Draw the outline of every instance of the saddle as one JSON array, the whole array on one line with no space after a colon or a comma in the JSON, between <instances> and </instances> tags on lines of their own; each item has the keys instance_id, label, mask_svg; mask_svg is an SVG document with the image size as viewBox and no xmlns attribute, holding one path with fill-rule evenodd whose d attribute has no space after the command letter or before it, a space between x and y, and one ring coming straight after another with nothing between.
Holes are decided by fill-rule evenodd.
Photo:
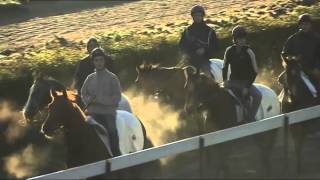
<instances>
[{"instance_id":1,"label":"saddle","mask_svg":"<svg viewBox=\"0 0 320 180\"><path fill-rule=\"evenodd\" d=\"M253 99L251 95L245 96L247 97L242 97L235 89L227 88L226 87L227 92L234 98L234 103L236 111L237 123L250 122L251 122L251 120L250 113L249 113L252 108L252 105Z\"/></svg>"},{"instance_id":2,"label":"saddle","mask_svg":"<svg viewBox=\"0 0 320 180\"><path fill-rule=\"evenodd\" d=\"M259 107L254 107L253 94L250 94L250 93L244 96L242 94L242 89L247 88L245 84L247 83L244 83L246 82L233 80L234 81L228 81L223 84L224 87L231 96L233 97L236 111L237 123L239 123L250 122L255 121L255 115L253 115L251 111L254 111L254 109ZM258 91L258 93L262 93L260 92Z\"/></svg>"},{"instance_id":3,"label":"saddle","mask_svg":"<svg viewBox=\"0 0 320 180\"><path fill-rule=\"evenodd\" d=\"M95 120L92 116L87 116L86 118L86 122L94 128L97 134L101 140L104 144L107 149L107 150L112 157L114 156L111 149L110 137L108 132L106 128Z\"/></svg>"}]
</instances>

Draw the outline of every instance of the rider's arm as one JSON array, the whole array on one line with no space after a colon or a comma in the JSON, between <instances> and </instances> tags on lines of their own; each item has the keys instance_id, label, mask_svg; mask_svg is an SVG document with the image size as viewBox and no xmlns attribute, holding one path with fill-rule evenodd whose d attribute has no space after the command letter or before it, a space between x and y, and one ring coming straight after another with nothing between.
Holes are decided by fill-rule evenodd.
<instances>
[{"instance_id":1,"label":"rider's arm","mask_svg":"<svg viewBox=\"0 0 320 180\"><path fill-rule=\"evenodd\" d=\"M249 80L248 85L249 86L251 86L255 80L256 77L258 73L258 69L255 55L253 51L249 48L248 47L247 52L249 55L251 60L252 70L253 68L252 74Z\"/></svg>"},{"instance_id":2,"label":"rider's arm","mask_svg":"<svg viewBox=\"0 0 320 180\"><path fill-rule=\"evenodd\" d=\"M230 61L230 47L226 49L224 57L224 65L222 71L223 81L224 81L228 80L228 76L227 78L228 72Z\"/></svg>"},{"instance_id":3,"label":"rider's arm","mask_svg":"<svg viewBox=\"0 0 320 180\"><path fill-rule=\"evenodd\" d=\"M86 106L87 105L92 102L89 102L92 100L88 90L89 86L90 79L89 77L91 76L88 76L84 82L82 87L81 88L81 96L82 100Z\"/></svg>"},{"instance_id":4,"label":"rider's arm","mask_svg":"<svg viewBox=\"0 0 320 180\"><path fill-rule=\"evenodd\" d=\"M210 58L214 57L215 55L216 57L217 48L218 50L219 41L217 37L216 32L212 29L211 28L209 35L210 36L209 39L209 44L207 49L206 50L207 53Z\"/></svg>"},{"instance_id":5,"label":"rider's arm","mask_svg":"<svg viewBox=\"0 0 320 180\"><path fill-rule=\"evenodd\" d=\"M74 85L75 87L78 91L81 90L81 84L84 80L87 77L82 77L84 76L83 74L84 70L83 69L83 61L80 61L77 66L74 76Z\"/></svg>"},{"instance_id":6,"label":"rider's arm","mask_svg":"<svg viewBox=\"0 0 320 180\"><path fill-rule=\"evenodd\" d=\"M186 37L191 35L188 35L188 29L185 29L182 34L181 37L180 41L179 42L179 46L183 52L184 53L189 55L193 53L195 53L196 48L194 46L194 42L192 41L192 37L188 37L190 38Z\"/></svg>"}]
</instances>

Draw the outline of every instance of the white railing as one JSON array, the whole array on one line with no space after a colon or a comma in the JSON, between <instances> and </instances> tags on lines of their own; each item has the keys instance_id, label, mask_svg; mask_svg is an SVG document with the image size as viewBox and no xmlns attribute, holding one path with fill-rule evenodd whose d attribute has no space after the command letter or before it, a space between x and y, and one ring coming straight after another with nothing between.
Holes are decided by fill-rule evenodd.
<instances>
[{"instance_id":1,"label":"white railing","mask_svg":"<svg viewBox=\"0 0 320 180\"><path fill-rule=\"evenodd\" d=\"M288 113L265 119L259 121L238 126L210 133L192 137L164 145L117 157L110 159L104 160L94 163L52 173L31 178L29 180L42 179L81 179L90 177L138 165L155 160L172 155L174 155L190 151L217 144L248 136L283 127L285 128L292 124L303 122L312 119L320 117L320 106L315 106L313 107L304 109Z\"/></svg>"}]
</instances>

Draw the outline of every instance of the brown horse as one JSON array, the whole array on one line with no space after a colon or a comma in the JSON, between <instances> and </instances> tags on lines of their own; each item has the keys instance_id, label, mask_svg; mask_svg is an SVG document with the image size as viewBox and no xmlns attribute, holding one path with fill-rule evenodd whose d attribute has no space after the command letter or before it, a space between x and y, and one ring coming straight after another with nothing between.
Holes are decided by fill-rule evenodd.
<instances>
[{"instance_id":1,"label":"brown horse","mask_svg":"<svg viewBox=\"0 0 320 180\"><path fill-rule=\"evenodd\" d=\"M183 107L185 103L185 92L184 88L185 84L185 72L195 68L191 66L181 67L161 67L157 65L146 64L142 64L136 68L138 75L136 79L136 83L138 84L139 88L143 90L147 94L155 95L155 94L159 95L161 99L166 101L179 107ZM222 73L223 61L219 59L211 59L210 64L211 72L214 77L216 82L222 82Z\"/></svg>"},{"instance_id":2,"label":"brown horse","mask_svg":"<svg viewBox=\"0 0 320 180\"><path fill-rule=\"evenodd\" d=\"M175 67L161 67L153 65L144 65L146 64L136 67L138 75L135 82L136 82L140 89L142 89L146 94L159 96L162 101L168 102L175 105L179 107L184 105L184 99L185 95L183 93L185 79L184 72L185 68Z\"/></svg>"},{"instance_id":3,"label":"brown horse","mask_svg":"<svg viewBox=\"0 0 320 180\"><path fill-rule=\"evenodd\" d=\"M57 91L52 91L52 101L48 107L48 115L42 126L42 132L47 136L52 136L55 131L62 128L66 140L67 148L67 158L66 162L68 167L73 167L95 162L106 159L111 157L107 148L97 134L94 126L88 124L86 121L85 115L78 105L70 100L70 95L64 90L62 90L62 95L58 95ZM161 172L161 165L159 159L145 164L107 174L108 178L111 176L111 178L117 177L126 178L153 177L159 175ZM144 148L154 147L149 139L145 138ZM143 127L144 135L146 137L145 129Z\"/></svg>"},{"instance_id":4,"label":"brown horse","mask_svg":"<svg viewBox=\"0 0 320 180\"><path fill-rule=\"evenodd\" d=\"M314 95L307 86L308 80L304 79L307 78L303 72L301 67L299 63L295 60L291 60L287 62L285 67L286 69L285 73L283 77L282 83L284 83L285 87L282 92L281 101L282 111L284 113L318 105L320 104L320 100L319 97L315 97ZM290 127L290 131L294 142L297 162L296 163L296 168L298 173L302 173L302 160L303 158L302 153L307 134L311 134L319 130L319 124L317 119L313 121L306 121L301 123L295 124Z\"/></svg>"},{"instance_id":5,"label":"brown horse","mask_svg":"<svg viewBox=\"0 0 320 180\"><path fill-rule=\"evenodd\" d=\"M54 132L62 127L66 139L67 149L67 159L66 161L68 168L86 164L109 158L111 157L107 149L96 133L94 128L88 125L85 120L85 116L79 106L69 100L67 94L65 90L63 90L63 95L58 95L56 91L52 91L53 101L49 104L48 115L42 126L42 131L46 136L50 136L54 135Z\"/></svg>"},{"instance_id":6,"label":"brown horse","mask_svg":"<svg viewBox=\"0 0 320 180\"><path fill-rule=\"evenodd\" d=\"M199 112L207 114L203 117L204 121L204 132L210 132L224 129L247 123L244 121L241 122L237 121L235 102L236 103L235 98L224 88L217 83L214 82L206 76L202 74L188 73L186 88L187 94L187 109L191 112ZM276 130L273 130L252 136L260 150L260 154L263 170L262 174L269 175L271 172L270 158L275 141ZM263 98L259 111L263 110L263 116L259 116L258 120L275 115L280 113L280 109L276 94L271 89L261 85L255 85L263 94ZM228 167L226 162L232 148L235 144L227 142L213 147L212 148L217 150L217 157L212 161L217 162L216 175L220 176L224 176L228 175ZM208 154L212 155L210 148L208 148ZM209 163L212 158L208 158Z\"/></svg>"}]
</instances>

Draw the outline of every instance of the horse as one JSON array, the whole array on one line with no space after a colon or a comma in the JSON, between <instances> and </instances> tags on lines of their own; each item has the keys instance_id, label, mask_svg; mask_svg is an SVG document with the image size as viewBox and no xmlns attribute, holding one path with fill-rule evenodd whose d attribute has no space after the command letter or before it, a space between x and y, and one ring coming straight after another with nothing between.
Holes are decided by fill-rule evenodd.
<instances>
[{"instance_id":1,"label":"horse","mask_svg":"<svg viewBox=\"0 0 320 180\"><path fill-rule=\"evenodd\" d=\"M49 103L52 99L50 95L50 90L57 90L61 91L66 89L65 86L56 80L51 78L44 78L42 75L41 77L37 77L34 81L33 85L30 87L29 94L27 101L23 109L23 113L26 119L30 120L31 119L40 111L44 109ZM122 95L120 103L119 101L119 105L118 109L127 111L131 113L132 111L127 97L123 94Z\"/></svg>"},{"instance_id":2,"label":"horse","mask_svg":"<svg viewBox=\"0 0 320 180\"><path fill-rule=\"evenodd\" d=\"M24 117L30 121L30 123L35 123L31 119L42 110L45 109L52 100L52 96L50 95L50 91L65 91L66 89L61 83L56 80L49 78L50 79L39 77L35 79L33 84L30 88L28 99L23 109ZM117 123L122 123L122 129L127 126L132 127L134 124L136 128L142 126L142 132L144 136L143 143L143 149L152 147L154 146L150 139L147 136L145 128L140 120L131 113L131 107L127 98L127 97L122 94L121 100L118 107L117 112L118 112L116 118ZM160 169L160 163L161 162L157 161L153 167L157 170ZM125 135L131 134L129 133L133 131L132 129L124 134ZM119 142L121 151L121 146L125 143ZM119 133L119 138L124 135ZM134 120L127 123L122 122L127 122L130 120ZM127 149L126 153L130 152ZM128 121L124 121L126 118ZM121 114L121 116L118 115Z\"/></svg>"},{"instance_id":3,"label":"horse","mask_svg":"<svg viewBox=\"0 0 320 180\"><path fill-rule=\"evenodd\" d=\"M204 75L202 74L197 74L193 72L188 72L186 79L186 88L188 100L186 106L189 111L196 111L205 112L204 122L205 132L210 132L227 128L229 128L246 123L246 121L240 121L237 117L237 109L235 105L237 101L233 95L227 89L220 87L219 83L214 82ZM261 92L262 96L261 104L255 118L259 120L280 114L280 104L276 94L272 89L260 84L254 84L257 89ZM271 171L270 160L271 153L274 145L275 144L276 130L272 130L267 132L253 136L255 139L260 151L260 157L265 171L264 173L268 175ZM219 156L219 163L217 166L216 173L223 176L228 171L228 167L226 165L226 160L230 152L229 142L221 145L215 146L218 150Z\"/></svg>"},{"instance_id":4,"label":"horse","mask_svg":"<svg viewBox=\"0 0 320 180\"><path fill-rule=\"evenodd\" d=\"M106 143L101 138L96 132L99 131L93 125L89 125L88 120L84 113L78 105L70 100L66 91L64 89L61 96L56 91L52 91L53 100L48 106L48 114L46 119L42 125L41 132L48 137L52 137L57 129L62 129L66 140L67 150L67 156L66 163L68 168L74 167L95 162L113 157L110 148L110 144ZM132 132L133 127L125 130L128 131L123 137L123 133L119 133L120 142L119 143L121 153L126 154L140 150L144 148L139 141L146 134L139 134L139 132ZM119 131L122 128L127 128L123 125L131 126L134 122L139 123L138 119L130 113L122 110L117 110L117 127ZM121 178L123 175L132 177L134 175L139 175L136 168L133 168L128 171L122 171ZM129 145L121 144L121 140L131 141L128 139L133 139L133 143Z\"/></svg>"},{"instance_id":5,"label":"horse","mask_svg":"<svg viewBox=\"0 0 320 180\"><path fill-rule=\"evenodd\" d=\"M79 166L85 164L91 163L112 157L107 148L104 144L100 139L93 126L89 126L87 122L84 114L78 106L70 101L67 96L67 93L63 89L63 95L59 96L55 91L52 91L53 98L52 102L48 106L48 115L46 119L42 125L41 132L48 137L52 137L57 129L63 126L66 141L67 149L67 156L66 163L68 168Z\"/></svg>"},{"instance_id":6,"label":"horse","mask_svg":"<svg viewBox=\"0 0 320 180\"><path fill-rule=\"evenodd\" d=\"M281 103L281 108L283 113L289 112L318 105L320 104L320 99L317 94L316 89L311 82L309 78L303 71L301 65L295 60L293 59L286 62L285 67L285 71L282 75L280 79L281 83L284 87L279 96ZM318 120L313 121L307 121L290 126L290 131L293 138L294 145L295 149L296 161L296 171L300 174L302 171L302 153L307 134L311 134L319 130L317 127L319 127Z\"/></svg>"},{"instance_id":7,"label":"horse","mask_svg":"<svg viewBox=\"0 0 320 180\"><path fill-rule=\"evenodd\" d=\"M145 94L157 95L161 95L159 96L167 102L172 103L178 107L182 107L185 103L185 93L184 95L185 77L184 72L188 66L184 67L162 67L155 65L149 65L143 64L136 67L137 77L135 81L139 88L143 90ZM216 82L222 82L223 80L222 76L223 60L217 59L210 59L211 72Z\"/></svg>"}]
</instances>

